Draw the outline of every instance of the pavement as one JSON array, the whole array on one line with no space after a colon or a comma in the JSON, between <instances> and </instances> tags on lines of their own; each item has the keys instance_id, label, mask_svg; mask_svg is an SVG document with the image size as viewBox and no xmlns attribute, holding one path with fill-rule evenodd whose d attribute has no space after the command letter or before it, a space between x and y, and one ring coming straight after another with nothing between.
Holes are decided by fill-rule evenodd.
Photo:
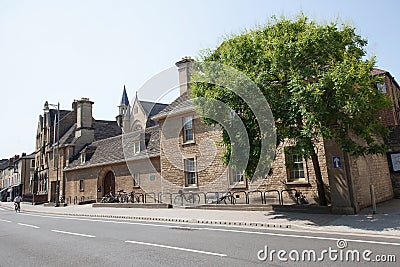
<instances>
[{"instance_id":1,"label":"pavement","mask_svg":"<svg viewBox=\"0 0 400 267\"><path fill-rule=\"evenodd\" d=\"M21 212L40 213L59 215L94 217L134 220L168 222L218 225L248 227L274 228L300 230L317 232L344 233L366 235L375 235L393 237L400 237L400 199L393 199L377 204L377 214L372 214L371 208L364 209L359 214L353 215L317 214L287 212L261 211L231 210L216 210L202 209L166 208L155 209L153 208L122 208L94 207L90 204L86 205L72 205L64 207L58 207L39 205L32 205L29 203L21 203ZM13 209L13 202L0 202L0 207L7 209Z\"/></svg>"}]
</instances>

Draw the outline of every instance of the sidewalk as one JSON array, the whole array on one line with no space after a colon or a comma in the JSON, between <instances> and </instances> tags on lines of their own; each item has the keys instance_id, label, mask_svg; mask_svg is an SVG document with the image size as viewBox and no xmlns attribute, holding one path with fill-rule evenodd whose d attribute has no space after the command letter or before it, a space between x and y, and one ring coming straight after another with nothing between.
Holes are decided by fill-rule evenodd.
<instances>
[{"instance_id":1,"label":"sidewalk","mask_svg":"<svg viewBox=\"0 0 400 267\"><path fill-rule=\"evenodd\" d=\"M65 207L46 207L42 205L33 206L29 203L22 203L21 208L22 212L45 213L49 214L62 215L95 217L153 221L193 223L242 226L247 227L278 228L296 230L305 230L344 233L348 233L391 236L400 237L400 199L394 199L377 205L377 214L372 215L371 208L364 209L358 215L307 214L303 213L283 212L228 210L184 209L180 208L164 209L128 208L95 208L90 205L73 205ZM0 202L0 207L7 209L13 209L13 203L9 202Z\"/></svg>"}]
</instances>

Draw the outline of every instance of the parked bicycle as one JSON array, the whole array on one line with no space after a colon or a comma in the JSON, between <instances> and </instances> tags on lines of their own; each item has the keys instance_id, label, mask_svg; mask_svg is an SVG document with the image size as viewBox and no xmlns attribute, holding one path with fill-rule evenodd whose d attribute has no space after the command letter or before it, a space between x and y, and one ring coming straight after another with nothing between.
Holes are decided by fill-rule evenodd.
<instances>
[{"instance_id":1,"label":"parked bicycle","mask_svg":"<svg viewBox=\"0 0 400 267\"><path fill-rule=\"evenodd\" d=\"M122 189L118 191L118 195L117 196L118 202L119 202L123 203L128 202L128 195L125 191L124 193L124 190Z\"/></svg>"},{"instance_id":2,"label":"parked bicycle","mask_svg":"<svg viewBox=\"0 0 400 267\"><path fill-rule=\"evenodd\" d=\"M144 203L144 197L143 193L136 193L132 191L132 192L129 193L129 198L128 202L129 201L132 203L140 203L140 202Z\"/></svg>"},{"instance_id":3,"label":"parked bicycle","mask_svg":"<svg viewBox=\"0 0 400 267\"><path fill-rule=\"evenodd\" d=\"M119 201L116 197L115 198L111 192L105 196L101 199L101 203L118 203Z\"/></svg>"},{"instance_id":4,"label":"parked bicycle","mask_svg":"<svg viewBox=\"0 0 400 267\"><path fill-rule=\"evenodd\" d=\"M200 195L197 193L192 192L190 191L186 193L179 189L178 194L174 199L174 203L177 205L192 204L196 204L200 203Z\"/></svg>"},{"instance_id":5,"label":"parked bicycle","mask_svg":"<svg viewBox=\"0 0 400 267\"><path fill-rule=\"evenodd\" d=\"M302 193L303 192L297 191L296 190L295 196L296 200L296 204L298 205L302 205L309 204L308 200L306 198Z\"/></svg>"}]
</instances>

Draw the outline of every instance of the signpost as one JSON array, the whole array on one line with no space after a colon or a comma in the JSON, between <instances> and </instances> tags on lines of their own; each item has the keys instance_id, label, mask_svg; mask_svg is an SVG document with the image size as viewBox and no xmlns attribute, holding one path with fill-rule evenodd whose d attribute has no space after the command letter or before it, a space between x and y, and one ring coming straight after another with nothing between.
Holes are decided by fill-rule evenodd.
<instances>
[{"instance_id":1,"label":"signpost","mask_svg":"<svg viewBox=\"0 0 400 267\"><path fill-rule=\"evenodd\" d=\"M334 168L342 168L342 166L341 157L339 156L333 156L332 159L333 160L333 164Z\"/></svg>"}]
</instances>

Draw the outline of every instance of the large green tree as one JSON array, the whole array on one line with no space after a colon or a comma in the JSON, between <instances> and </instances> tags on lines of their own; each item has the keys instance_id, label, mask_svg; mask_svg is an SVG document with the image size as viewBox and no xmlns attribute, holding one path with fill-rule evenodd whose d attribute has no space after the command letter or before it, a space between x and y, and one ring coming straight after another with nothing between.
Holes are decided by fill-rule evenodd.
<instances>
[{"instance_id":1,"label":"large green tree","mask_svg":"<svg viewBox=\"0 0 400 267\"><path fill-rule=\"evenodd\" d=\"M323 24L308 20L304 15L300 15L295 19L273 18L266 25L226 38L218 48L202 52L200 60L205 61L215 61L232 67L244 73L256 84L270 105L275 121L278 144L287 139L294 141L296 153L312 160L316 176L320 205L327 205L324 186L316 149L316 145L322 138L334 140L344 151L357 155L384 153L386 148L376 137L387 135L387 129L380 123L377 113L383 108L389 105L388 98L377 89L376 85L382 77L373 76L371 72L375 64L375 58L366 58L366 49L367 41L357 34L355 28L349 25L335 22ZM232 108L244 122L249 136L250 148L250 156L246 171L247 176L252 177L260 156L261 138L258 123L248 105L242 99L226 87L196 82L192 87L192 96L210 98L224 102ZM225 161L229 160L230 150L230 140L225 131L223 140L226 146ZM200 112L207 113L209 106L200 105ZM207 124L217 124L216 120L204 119Z\"/></svg>"}]
</instances>

